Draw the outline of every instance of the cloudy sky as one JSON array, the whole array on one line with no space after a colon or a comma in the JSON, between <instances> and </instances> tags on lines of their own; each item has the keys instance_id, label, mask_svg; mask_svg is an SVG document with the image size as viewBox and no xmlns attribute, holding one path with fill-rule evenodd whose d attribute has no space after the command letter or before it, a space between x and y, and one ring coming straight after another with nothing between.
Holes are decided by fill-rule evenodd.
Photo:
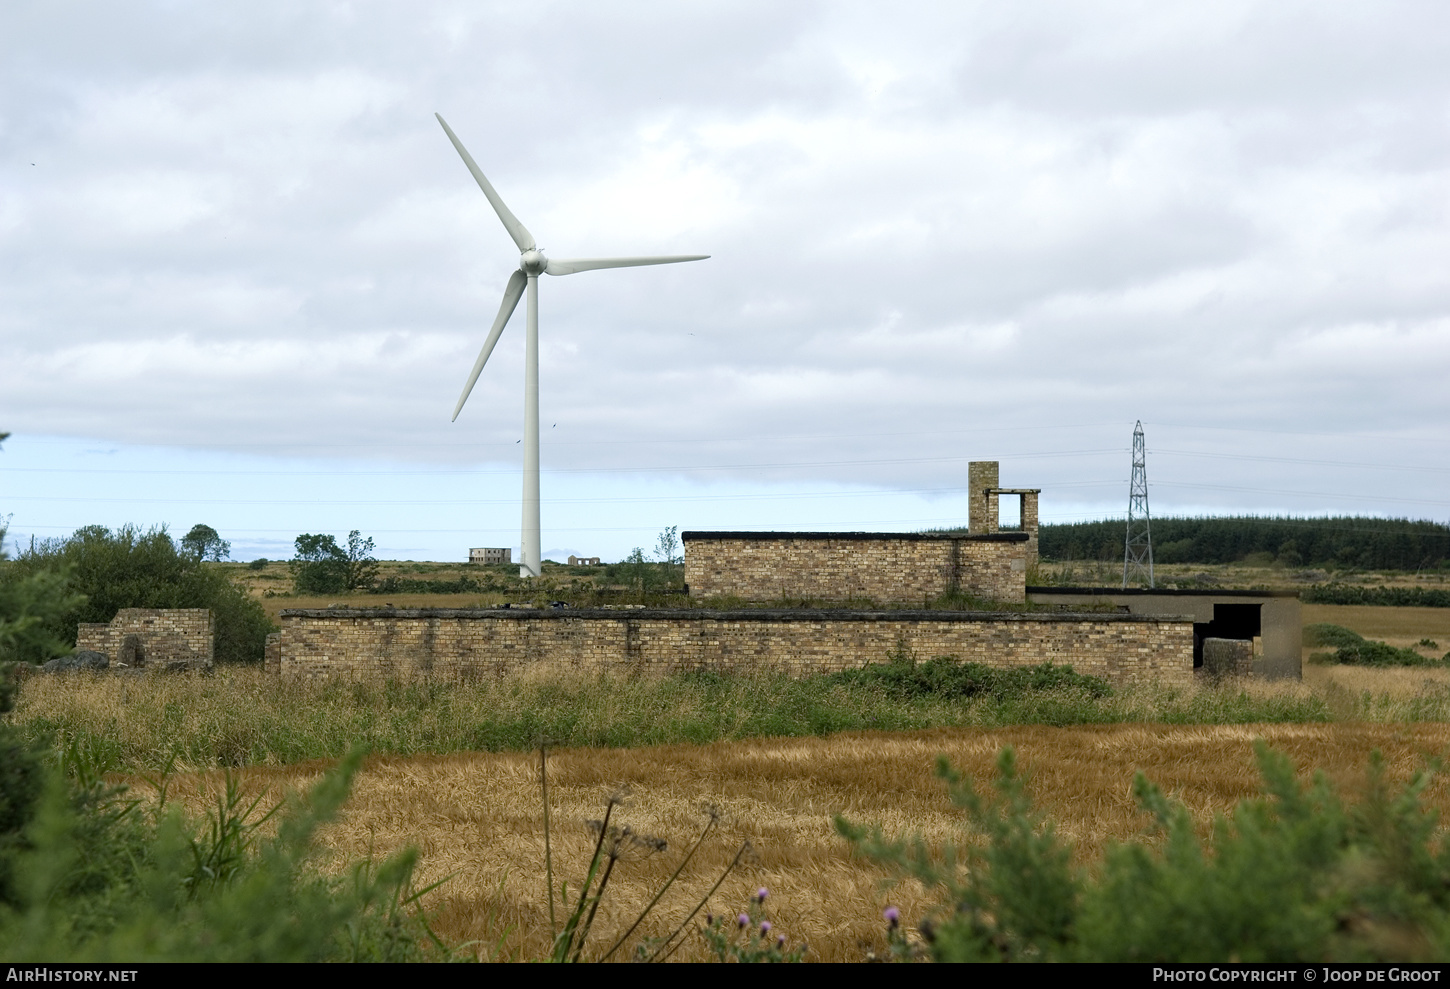
<instances>
[{"instance_id":1,"label":"cloudy sky","mask_svg":"<svg viewBox=\"0 0 1450 989\"><path fill-rule=\"evenodd\" d=\"M523 344L521 307L456 424L448 420L518 253L433 117L440 111L544 250L555 257L708 252L708 261L541 280L544 551L619 557L665 528L915 529L964 522L966 462L1000 459L1004 485L1042 487L1044 521L1124 514L1134 421L1145 423L1153 512L1357 513L1447 520L1450 507L1450 6L1427 2L851 3L78 3L9 1L0 8L0 356L0 510L14 539L63 535L84 524L214 525L240 558L288 556L296 533L364 530L388 558L460 559L470 545L518 545Z\"/></svg>"}]
</instances>

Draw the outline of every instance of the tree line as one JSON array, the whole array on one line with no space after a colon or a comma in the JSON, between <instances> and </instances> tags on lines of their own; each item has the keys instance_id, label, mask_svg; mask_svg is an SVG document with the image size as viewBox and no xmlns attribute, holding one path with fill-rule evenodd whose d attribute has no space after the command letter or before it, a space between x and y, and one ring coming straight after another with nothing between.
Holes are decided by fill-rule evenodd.
<instances>
[{"instance_id":1,"label":"tree line","mask_svg":"<svg viewBox=\"0 0 1450 989\"><path fill-rule=\"evenodd\" d=\"M1436 522L1354 516L1311 518L1247 516L1217 517L1164 517L1151 519L1154 562L1161 563L1225 564L1246 561L1267 564L1389 570L1414 570L1446 566L1450 558L1450 526ZM1041 525L1038 550L1048 560L1121 560L1124 552L1125 520L1113 519L1087 522Z\"/></svg>"}]
</instances>

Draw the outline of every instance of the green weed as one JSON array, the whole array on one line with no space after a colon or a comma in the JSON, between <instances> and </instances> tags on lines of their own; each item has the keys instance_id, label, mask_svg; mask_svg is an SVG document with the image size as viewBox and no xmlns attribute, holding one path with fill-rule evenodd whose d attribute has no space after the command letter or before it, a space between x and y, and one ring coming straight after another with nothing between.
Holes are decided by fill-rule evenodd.
<instances>
[{"instance_id":1,"label":"green weed","mask_svg":"<svg viewBox=\"0 0 1450 989\"><path fill-rule=\"evenodd\" d=\"M1378 755L1371 760L1368 795L1359 806L1345 807L1321 775L1307 788L1300 786L1287 759L1259 744L1256 749L1266 794L1217 819L1208 845L1200 841L1188 812L1138 774L1133 791L1158 833L1111 848L1099 869L1090 872L1072 865L1071 848L1032 807L1009 747L1000 753L994 793L984 794L942 760L937 770L978 841L930 849L920 840L889 839L838 817L837 828L859 851L942 893L942 910L918 923L922 941L915 950L898 934L892 945L898 958L921 954L941 961L1092 961L1181 962L1399 961L1444 959L1450 951L1450 850L1435 843L1436 819L1418 801L1434 770L1419 773L1398 792L1388 785Z\"/></svg>"}]
</instances>

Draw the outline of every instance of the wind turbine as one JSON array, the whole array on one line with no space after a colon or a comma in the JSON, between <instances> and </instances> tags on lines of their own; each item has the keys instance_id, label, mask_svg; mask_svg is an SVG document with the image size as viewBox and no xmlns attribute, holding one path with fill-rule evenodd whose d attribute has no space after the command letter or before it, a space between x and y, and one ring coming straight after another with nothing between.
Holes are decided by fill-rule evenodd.
<instances>
[{"instance_id":1,"label":"wind turbine","mask_svg":"<svg viewBox=\"0 0 1450 989\"><path fill-rule=\"evenodd\" d=\"M519 269L510 276L496 317L452 414L455 422L501 334L527 287L527 325L525 375L523 506L520 577L538 577L541 572L541 525L540 520L538 358L538 275L567 275L595 269L675 263L706 259L708 255L565 259L549 259L539 250L532 235L511 212L441 115L434 114L521 253Z\"/></svg>"}]
</instances>

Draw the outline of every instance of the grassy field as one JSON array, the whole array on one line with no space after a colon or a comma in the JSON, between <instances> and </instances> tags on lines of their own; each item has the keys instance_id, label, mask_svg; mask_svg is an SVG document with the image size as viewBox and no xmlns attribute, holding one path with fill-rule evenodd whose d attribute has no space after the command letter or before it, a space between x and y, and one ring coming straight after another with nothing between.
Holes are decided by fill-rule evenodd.
<instances>
[{"instance_id":1,"label":"grassy field","mask_svg":"<svg viewBox=\"0 0 1450 989\"><path fill-rule=\"evenodd\" d=\"M927 892L908 884L887 890L884 870L854 858L832 827L833 815L934 842L960 836L961 820L930 771L940 753L985 785L998 749L1014 745L1037 803L1073 843L1078 862L1091 867L1109 843L1143 834L1149 823L1130 797L1133 774L1141 770L1187 806L1202 827L1260 788L1250 749L1258 737L1286 752L1302 770L1323 770L1351 799L1361 785L1371 750L1383 752L1397 781L1450 747L1450 670L1312 667L1302 681L1199 688L1182 692L1124 691L1103 700L1052 695L1003 704L986 701L891 701L874 692L833 694L815 683L773 678L710 681L521 676L489 684L346 685L286 684L252 670L225 670L214 676L33 678L23 683L16 720L35 731L53 731L81 757L145 797L159 768L178 755L168 793L200 816L232 773L246 793L278 800L287 789L309 787L334 761L307 757L320 748L335 755L361 741L384 753L369 759L341 820L322 834L324 870L414 844L421 854L418 887L449 877L426 901L436 931L453 945L473 942L482 954L538 958L548 943L542 875L543 837L537 766L526 730L587 743L555 749L550 761L555 876L577 887L587 864L591 838L585 822L601 817L609 793L630 794L616 821L668 842L669 850L622 861L591 938L596 953L610 945L674 868L706 819L701 807L718 806L722 822L640 934L656 937L680 921L747 839L754 850L711 899L709 910L732 916L762 884L776 930L810 945L811 960L856 961L885 946L880 912L889 903L914 920L932 908ZM481 725L523 725L512 736L493 728L497 752L477 752ZM1437 782L1424 796L1442 814L1450 809L1450 793ZM894 721L891 731L857 731L867 717ZM692 941L679 958L701 958L703 943ZM1046 724L1007 724L1045 715L1059 718ZM1073 725L1063 714L1109 723Z\"/></svg>"},{"instance_id":2,"label":"grassy field","mask_svg":"<svg viewBox=\"0 0 1450 989\"><path fill-rule=\"evenodd\" d=\"M602 816L608 793L629 790L617 821L669 842L669 850L621 862L585 955L603 952L665 879L705 822L702 805L718 806L722 822L640 933L657 936L680 921L747 839L754 850L710 901L710 910L732 916L762 884L776 930L810 945L810 960L856 962L885 947L881 910L890 903L915 920L932 906L924 891L909 884L885 890L886 872L854 858L831 824L834 815L935 841L961 836L960 821L930 769L940 753L985 785L998 749L1012 744L1039 804L1074 843L1078 863L1091 867L1110 843L1142 834L1148 823L1131 800L1132 774L1141 770L1187 806L1206 832L1214 816L1260 790L1250 748L1258 737L1290 755L1302 770L1321 769L1349 796L1361 786L1371 750L1382 751L1395 781L1450 750L1450 669L1305 666L1303 681L1124 689L1105 699L1069 691L992 698L896 698L872 689L775 676L642 678L587 676L544 669L478 683L307 683L266 676L256 668L224 667L211 676L28 678L11 719L34 737L47 737L146 796L148 777L171 765L170 795L202 814L231 772L247 792L275 797L310 784L355 743L373 750L343 818L324 833L325 869L413 844L421 851L419 886L451 877L426 899L438 933L454 944L475 942L484 956L540 957L547 950L542 821L535 740L543 735L559 744L550 759L555 877L574 886L582 879L591 843L585 822ZM1450 650L1450 609L1305 605L1305 623L1329 622L1404 648L1427 638ZM518 594L287 596L287 568L274 563L257 571L234 565L269 611L331 604L466 607L521 600ZM401 576L444 580L472 572L463 565L389 564ZM1423 798L1443 815L1450 810L1450 790L1436 781ZM1268 584L1247 571L1223 586ZM594 578L561 571L553 587ZM702 958L696 941L676 957Z\"/></svg>"},{"instance_id":3,"label":"grassy field","mask_svg":"<svg viewBox=\"0 0 1450 989\"><path fill-rule=\"evenodd\" d=\"M622 747L772 737L824 736L859 730L911 731L934 728L1133 723L1219 724L1328 721L1337 717L1382 721L1450 720L1450 671L1419 672L1391 692L1353 687L1352 671L1316 667L1317 680L1185 689L1132 688L1099 698L1073 689L978 697L898 696L870 686L838 683L826 677L682 675L669 677L600 676L540 667L501 679L464 683L422 680L405 683L319 683L268 676L253 666L206 674L121 679L103 674L27 678L12 718L31 737L52 737L83 747L108 768L153 773L169 762L188 768L292 763L308 759L341 757L353 744L365 744L375 753L410 755L530 749L541 735L564 745Z\"/></svg>"},{"instance_id":4,"label":"grassy field","mask_svg":"<svg viewBox=\"0 0 1450 989\"><path fill-rule=\"evenodd\" d=\"M1427 638L1437 643L1438 654L1450 649L1450 609L1410 607L1382 607L1306 604L1301 607L1305 625L1323 622L1344 626L1370 639L1381 640L1398 647L1408 647L1417 644L1420 639ZM1428 654L1436 649L1427 649Z\"/></svg>"},{"instance_id":5,"label":"grassy field","mask_svg":"<svg viewBox=\"0 0 1450 989\"><path fill-rule=\"evenodd\" d=\"M880 912L890 903L915 920L933 905L913 884L884 889L885 871L856 859L832 826L833 815L934 841L962 837L961 822L930 769L939 753L986 786L999 748L1015 746L1032 794L1074 845L1078 862L1091 866L1109 843L1143 833L1149 822L1130 797L1133 774L1141 770L1189 808L1206 832L1214 816L1260 791L1251 745L1259 737L1290 756L1301 770L1320 769L1350 798L1362 787L1370 750L1383 752L1392 779L1401 780L1450 747L1450 725L1344 723L1216 726L1115 725L1060 728L945 729L906 733L845 733L828 738L766 739L640 748L564 749L549 757L555 877L574 885L583 877L592 840L584 822L601 817L607 795L627 788L630 797L615 819L670 843L667 851L621 863L591 939L597 953L608 947L668 876L703 825L702 804L715 804L723 821L644 927L644 934L663 935L685 916L746 839L755 851L710 901L710 910L733 916L759 885L771 890L767 906L777 931L809 944L812 961L859 961L885 946ZM537 753L461 753L449 756L374 757L360 774L343 818L323 834L324 847L339 861L416 845L421 853L419 885L451 877L427 899L438 933L454 943L474 941L528 958L546 953L548 924L543 882L543 837ZM325 767L317 762L239 771L246 792L273 794L312 783ZM215 771L174 779L171 794L200 811L223 782ZM1438 782L1425 793L1425 804L1450 812L1450 789ZM678 958L702 956L694 941Z\"/></svg>"}]
</instances>

